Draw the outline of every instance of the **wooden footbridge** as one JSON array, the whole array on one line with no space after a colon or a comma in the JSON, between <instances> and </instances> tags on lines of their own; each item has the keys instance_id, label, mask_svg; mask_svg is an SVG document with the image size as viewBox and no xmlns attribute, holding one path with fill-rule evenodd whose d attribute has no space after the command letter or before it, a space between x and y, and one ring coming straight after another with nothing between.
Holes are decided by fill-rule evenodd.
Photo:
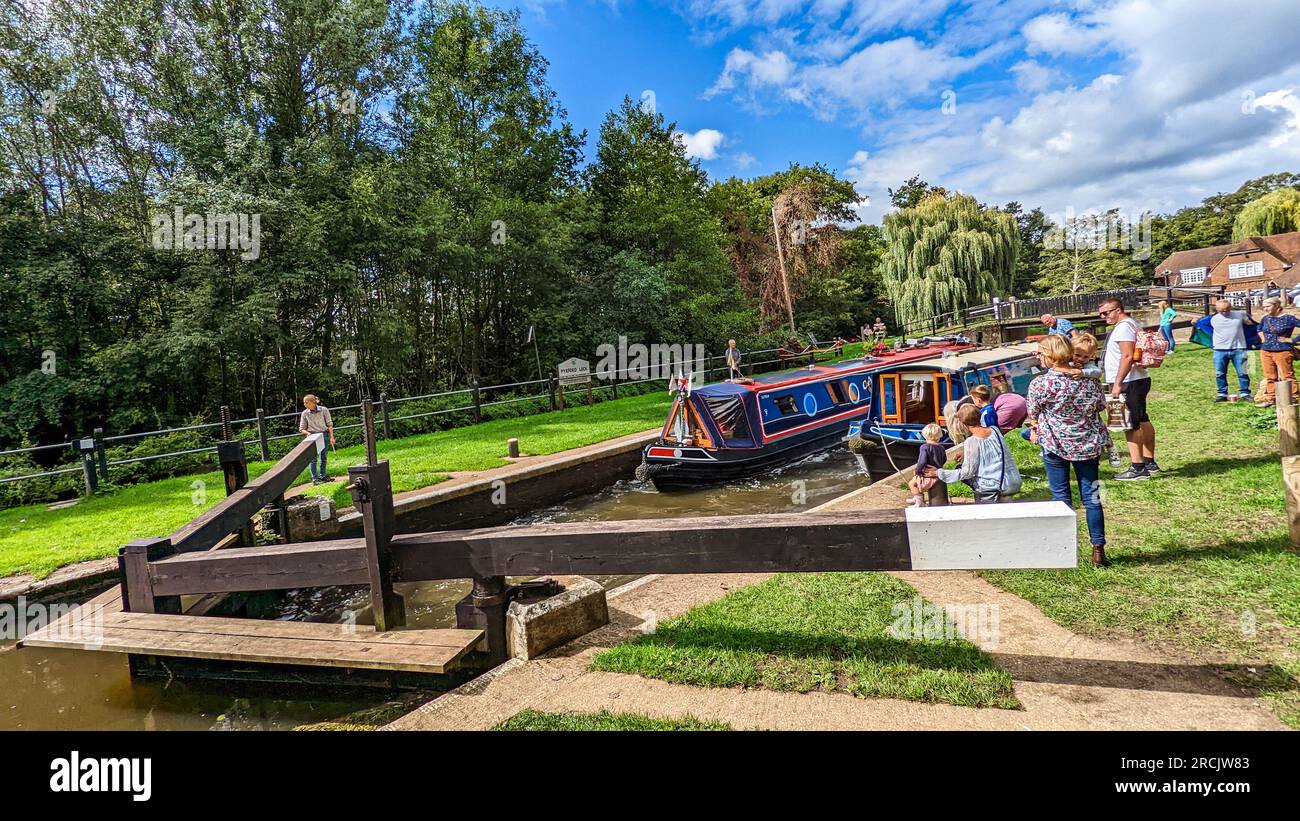
<instances>
[{"instance_id":1,"label":"wooden footbridge","mask_svg":"<svg viewBox=\"0 0 1300 821\"><path fill-rule=\"evenodd\" d=\"M350 491L364 526L364 538L294 543L285 528L284 494L324 444L322 435L307 438L256 481L248 481L241 442L225 442L220 451L229 496L171 536L134 541L119 551L120 585L21 641L21 645L126 653L136 674L174 672L168 661L189 660L218 665L232 676L251 667L308 670L369 671L392 684L397 674L436 674L495 666L506 659L506 613L510 603L538 583L509 584L506 578L549 575L607 575L1045 568L1075 567L1077 560L1077 521L1074 511L1060 502L1031 502L860 512L589 522L397 534L388 463L375 457L372 408L364 404L367 463L349 468ZM216 603L228 594L341 585L368 585L374 625L306 623L212 616ZM405 605L394 583L472 578L474 590L458 605L456 629L405 629ZM269 504L277 511L281 544L253 546L249 519Z\"/></svg>"}]
</instances>

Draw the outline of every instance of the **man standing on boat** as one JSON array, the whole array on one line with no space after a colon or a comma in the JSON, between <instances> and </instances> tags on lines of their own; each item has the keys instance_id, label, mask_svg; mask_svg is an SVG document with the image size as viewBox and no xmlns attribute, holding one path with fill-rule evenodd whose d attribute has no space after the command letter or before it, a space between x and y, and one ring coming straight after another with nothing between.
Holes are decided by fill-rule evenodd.
<instances>
[{"instance_id":1,"label":"man standing on boat","mask_svg":"<svg viewBox=\"0 0 1300 821\"><path fill-rule=\"evenodd\" d=\"M741 365L741 360L742 354L738 349L737 344L735 339L729 339L725 355L728 371L728 379L733 380L742 378Z\"/></svg>"},{"instance_id":2,"label":"man standing on boat","mask_svg":"<svg viewBox=\"0 0 1300 821\"><path fill-rule=\"evenodd\" d=\"M1040 316L1040 322L1046 326L1048 334L1058 334L1070 339L1074 330L1074 325L1069 319L1055 317L1051 314L1044 314Z\"/></svg>"}]
</instances>

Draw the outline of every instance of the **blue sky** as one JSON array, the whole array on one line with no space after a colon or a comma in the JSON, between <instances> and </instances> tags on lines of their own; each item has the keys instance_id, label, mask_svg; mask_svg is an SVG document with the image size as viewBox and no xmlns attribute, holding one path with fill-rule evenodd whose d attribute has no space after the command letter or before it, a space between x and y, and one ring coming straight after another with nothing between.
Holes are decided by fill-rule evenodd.
<instances>
[{"instance_id":1,"label":"blue sky","mask_svg":"<svg viewBox=\"0 0 1300 821\"><path fill-rule=\"evenodd\" d=\"M997 205L1015 199L1060 218L1098 208L1167 212L1265 173L1300 169L1300 52L1293 35L1300 30L1300 0L1080 0L1076 2L1001 0L499 0L492 5L520 8L525 31L551 63L550 80L575 126L595 136L602 117L626 95L648 99L683 131L688 147L713 177L753 176L800 163L822 162L848 177L871 203L859 209L863 220L877 223L887 208L887 189L915 174Z\"/></svg>"}]
</instances>

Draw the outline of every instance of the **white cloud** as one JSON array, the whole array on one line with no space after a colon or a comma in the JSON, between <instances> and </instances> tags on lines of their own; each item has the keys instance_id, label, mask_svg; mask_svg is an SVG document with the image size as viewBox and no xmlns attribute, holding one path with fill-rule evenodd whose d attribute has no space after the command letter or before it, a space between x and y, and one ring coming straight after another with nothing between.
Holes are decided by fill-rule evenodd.
<instances>
[{"instance_id":1,"label":"white cloud","mask_svg":"<svg viewBox=\"0 0 1300 821\"><path fill-rule=\"evenodd\" d=\"M1287 33L1300 30L1300 1L1252 0L1248 11L1222 0L947 0L679 0L679 8L697 26L747 34L743 45L732 48L705 98L730 99L750 108L769 102L805 105L815 118L863 125L864 149L851 156L846 170L861 194L874 199L873 218L888 208L886 190L915 175L995 204L1014 199L1056 213L1117 206L1129 210L1172 210L1255 177L1300 166L1300 51ZM952 116L940 116L940 91L955 88L960 102Z\"/></svg>"},{"instance_id":2,"label":"white cloud","mask_svg":"<svg viewBox=\"0 0 1300 821\"><path fill-rule=\"evenodd\" d=\"M1068 15L1061 13L1038 16L1024 25L1022 32L1027 43L1026 49L1030 54L1045 53L1052 55L1082 55L1096 50L1106 42L1107 38L1106 32L1075 21Z\"/></svg>"},{"instance_id":3,"label":"white cloud","mask_svg":"<svg viewBox=\"0 0 1300 821\"><path fill-rule=\"evenodd\" d=\"M725 135L716 129L704 128L692 133L681 131L675 132L674 136L684 145L688 157L696 159L709 160L717 159L719 149L725 141Z\"/></svg>"},{"instance_id":4,"label":"white cloud","mask_svg":"<svg viewBox=\"0 0 1300 821\"><path fill-rule=\"evenodd\" d=\"M784 52L773 50L758 54L742 48L735 48L728 54L722 71L712 87L703 95L708 100L719 93L735 89L738 81L743 79L751 94L762 87L780 87L788 83L794 71L794 63Z\"/></svg>"},{"instance_id":5,"label":"white cloud","mask_svg":"<svg viewBox=\"0 0 1300 821\"><path fill-rule=\"evenodd\" d=\"M753 155L747 152L740 152L734 155L733 160L738 169L742 170L746 169L757 162L757 158Z\"/></svg>"},{"instance_id":6,"label":"white cloud","mask_svg":"<svg viewBox=\"0 0 1300 821\"><path fill-rule=\"evenodd\" d=\"M1017 87L1024 91L1033 92L1039 92L1044 91L1060 81L1062 75L1058 70L1042 65L1034 60L1023 60L1010 67L1016 79Z\"/></svg>"}]
</instances>

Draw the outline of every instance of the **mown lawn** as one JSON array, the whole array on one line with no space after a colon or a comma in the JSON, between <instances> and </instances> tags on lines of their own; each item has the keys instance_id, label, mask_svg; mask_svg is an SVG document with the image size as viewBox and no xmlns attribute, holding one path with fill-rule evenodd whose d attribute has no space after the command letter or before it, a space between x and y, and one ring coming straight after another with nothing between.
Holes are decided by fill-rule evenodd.
<instances>
[{"instance_id":1,"label":"mown lawn","mask_svg":"<svg viewBox=\"0 0 1300 821\"><path fill-rule=\"evenodd\" d=\"M493 728L498 731L726 731L733 729L728 725L720 722L706 722L690 716L672 720L656 719L635 713L589 712L562 712L558 713L542 712L529 709L520 712Z\"/></svg>"},{"instance_id":2,"label":"mown lawn","mask_svg":"<svg viewBox=\"0 0 1300 821\"><path fill-rule=\"evenodd\" d=\"M1119 633L1170 645L1207 661L1223 663L1229 677L1260 690L1287 724L1300 728L1300 553L1288 549L1277 430L1273 411L1248 404L1214 404L1214 380L1210 351L1190 343L1179 347L1154 374L1149 408L1157 431L1157 459L1162 471L1146 482L1114 482L1114 470L1103 464L1103 495L1111 569L1092 568L1086 528L1080 515L1080 567L1069 571L1001 571L984 573L992 582L1037 604L1048 616L1076 631L1098 635ZM1021 498L1048 498L1039 451L1015 435L1009 439L1026 483ZM1252 355L1253 377L1258 377L1258 359Z\"/></svg>"},{"instance_id":3,"label":"mown lawn","mask_svg":"<svg viewBox=\"0 0 1300 821\"><path fill-rule=\"evenodd\" d=\"M70 508L49 511L43 503L0 511L0 577L23 573L42 577L67 564L114 555L121 546L136 538L166 535L225 497L221 472L211 472L107 490ZM647 394L519 418L495 420L472 426L378 443L379 456L390 461L395 492L420 488L446 479L448 472L481 470L506 465L506 439L516 437L524 454L545 455L661 426L666 415L669 401L666 390ZM364 462L364 447L358 446L330 452L327 468L332 476L344 476L348 465ZM352 504L342 481L313 489L314 493L332 496L342 507ZM248 469L254 477L269 469L271 462L253 462ZM309 480L305 471L298 481Z\"/></svg>"},{"instance_id":4,"label":"mown lawn","mask_svg":"<svg viewBox=\"0 0 1300 821\"><path fill-rule=\"evenodd\" d=\"M677 683L718 687L741 687L803 692L816 690L848 692L861 697L887 697L970 706L1016 708L1011 677L973 644L959 638L912 640L894 632L898 612L913 613L916 590L892 576L876 573L781 574L763 583L742 589L660 624L656 632L604 651L592 662L595 670L638 674Z\"/></svg>"}]
</instances>

